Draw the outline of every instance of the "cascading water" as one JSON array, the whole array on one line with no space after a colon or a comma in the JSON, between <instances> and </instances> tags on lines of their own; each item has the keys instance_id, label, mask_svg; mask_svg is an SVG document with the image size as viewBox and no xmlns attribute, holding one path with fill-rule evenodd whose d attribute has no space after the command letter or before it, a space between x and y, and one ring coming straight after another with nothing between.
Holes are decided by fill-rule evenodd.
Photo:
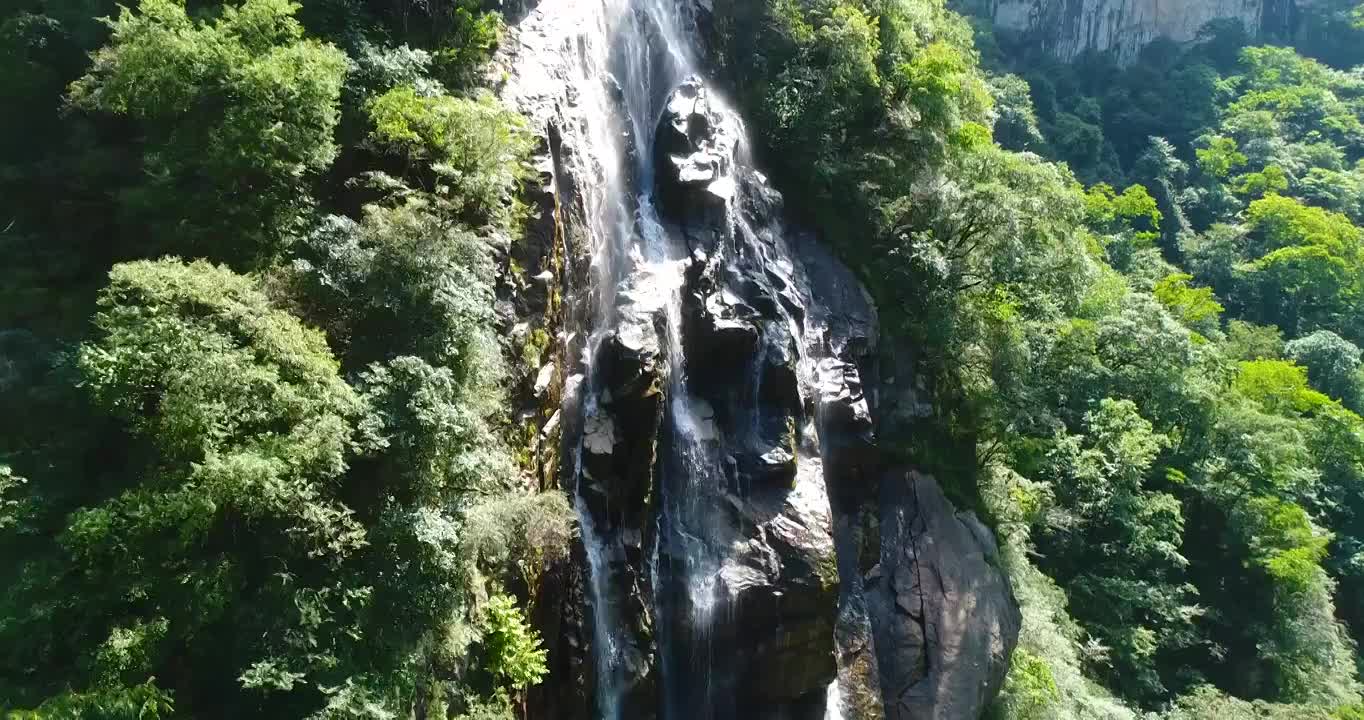
<instances>
[{"instance_id":1,"label":"cascading water","mask_svg":"<svg viewBox=\"0 0 1364 720\"><path fill-rule=\"evenodd\" d=\"M630 270L618 277L639 308L654 310L661 316L658 329L666 376L666 409L657 461L658 509L649 581L654 591L661 715L665 718L733 718L739 714L732 669L732 607L722 591L722 569L735 538L724 506L731 479L724 471L727 456L717 424L717 410L692 388L684 314L687 273L706 261L708 252L723 258L718 281L728 281L733 262L764 263L763 249L736 199L734 159L743 137L736 118L692 78L696 70L683 5L677 0L630 0L618 22L610 66L618 87L633 161L621 177L630 180L612 187L613 240L598 263L609 268L628 255ZM690 224L688 217L664 219L654 197L659 169L654 163L669 160L658 148L657 128L666 102L671 116L685 118L704 102L730 145L712 156L706 190L723 201L720 238L708 249L677 226ZM620 714L614 642L608 636L595 652L599 676L600 712L609 719ZM759 426L758 405L763 357L755 352L745 398L752 404L750 426ZM609 321L594 333L589 354L611 329L614 310L603 308L599 317ZM594 579L594 602L605 607L610 590ZM600 389L589 368L589 393ZM677 128L694 141L695 127ZM604 613L596 622L611 622Z\"/></svg>"},{"instance_id":2,"label":"cascading water","mask_svg":"<svg viewBox=\"0 0 1364 720\"><path fill-rule=\"evenodd\" d=\"M586 560L594 719L732 720L741 717L823 718L827 688L834 674L831 621L835 597L819 570L832 555L828 509L812 420L816 356L825 350L799 263L794 261L781 231L779 198L750 164L741 121L699 77L692 6L685 0L544 0L553 6L555 29L532 37L531 56L560 58L549 70L528 63L519 79L555 98L552 125L575 146L553 150L561 196L581 202L581 232L559 231L580 244L565 251L591 257L586 277L566 278L564 417L565 472L571 474Z\"/></svg>"},{"instance_id":3,"label":"cascading water","mask_svg":"<svg viewBox=\"0 0 1364 720\"><path fill-rule=\"evenodd\" d=\"M604 0L599 37L610 38L594 50L610 49L604 57L584 58L575 88L588 109L584 116L603 182L590 199L587 214L593 226L591 291L595 297L592 316L579 323L591 332L583 347L584 380L574 393L565 393L565 404L576 403L586 425L601 421L599 398L608 390L596 368L596 360L620 323L620 294L637 301L636 312L661 311L668 319L664 339L674 417L684 418L685 379L685 358L680 337L679 292L685 250L672 241L658 219L651 196L654 179L652 143L661 102L672 88L693 70L692 50L684 41L679 2L664 0ZM596 689L596 715L606 720L616 720L622 716L622 699L631 674L625 654L628 641L620 636L619 590L611 587L612 554L619 551L620 538L601 527L584 499L583 442L591 442L592 434L586 433L573 453L577 508L589 565ZM678 423L692 446L697 434L688 422ZM655 557L653 578L657 578L657 553ZM665 661L664 678L672 674Z\"/></svg>"},{"instance_id":4,"label":"cascading water","mask_svg":"<svg viewBox=\"0 0 1364 720\"><path fill-rule=\"evenodd\" d=\"M843 707L843 701L841 687L836 679L829 687L827 693L824 720L844 720Z\"/></svg>"},{"instance_id":5,"label":"cascading water","mask_svg":"<svg viewBox=\"0 0 1364 720\"><path fill-rule=\"evenodd\" d=\"M880 446L877 431L888 417L891 429L924 407L913 374L879 350L876 311L854 274L808 234L783 230L781 200L751 162L742 123L706 83L691 40L714 18L706 0L533 0L498 54L505 70L502 98L523 112L544 141L535 159L542 185L527 192L532 214L524 240L511 246L537 283L511 297L519 328L554 332L553 352L536 376L534 469L543 487L569 488L580 518L582 546L571 565L555 566L538 589L536 621L546 639L552 676L530 694L534 717L556 720L841 720L843 710L881 696L887 718L976 717L1001 684L1020 621L985 528L958 517L932 479L901 469ZM885 535L900 517L915 517L913 532ZM915 493L881 492L913 485Z\"/></svg>"}]
</instances>

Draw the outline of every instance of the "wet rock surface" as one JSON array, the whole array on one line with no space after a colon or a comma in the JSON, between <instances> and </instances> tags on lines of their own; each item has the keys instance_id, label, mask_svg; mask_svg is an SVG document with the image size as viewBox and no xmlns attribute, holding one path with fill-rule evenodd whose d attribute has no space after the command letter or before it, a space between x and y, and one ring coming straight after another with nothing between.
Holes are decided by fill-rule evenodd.
<instances>
[{"instance_id":1,"label":"wet rock surface","mask_svg":"<svg viewBox=\"0 0 1364 720\"><path fill-rule=\"evenodd\" d=\"M810 304L783 238L780 203L763 178L740 163L742 126L698 78L687 78L669 95L658 124L655 155L661 215L671 234L681 240L690 259L680 291L681 339L685 347L686 390L708 408L703 414L713 426L701 449L723 465L715 483L686 483L701 511L675 510L676 534L666 548L720 558L715 567L703 565L689 577L672 578L674 588L689 583L697 602L673 604L674 613L659 620L673 623L672 636L690 635L698 618L706 618L706 637L697 643L688 637L677 657L702 658L704 666L693 669L723 686L704 695L715 717L823 718L825 691L836 672L832 630L837 600L828 501L813 434L801 431L808 423L808 379L802 377L801 317L792 311ZM683 535L706 536L707 548L697 551ZM786 304L776 299L785 290Z\"/></svg>"},{"instance_id":2,"label":"wet rock surface","mask_svg":"<svg viewBox=\"0 0 1364 720\"><path fill-rule=\"evenodd\" d=\"M999 687L1019 623L1006 582L990 564L989 534L955 513L930 479L893 469L878 440L880 408L902 390L876 382L880 355L876 311L855 276L809 234L785 227L780 197L746 159L742 121L696 76L682 75L660 93L647 125L627 109L642 80L618 69L625 42L613 37L605 3L544 0L513 30L500 61L510 74L502 97L522 111L543 136L527 244L539 248L535 276L550 272L536 300L517 308L518 314L548 314L522 322L555 330L546 360L528 374L529 395L560 407L537 415L536 447L544 449L546 486L564 487L577 501L584 535L569 564L550 569L538 594L536 621L550 650L551 679L530 694L530 718L774 718L824 719L828 687L837 678L847 718L972 718ZM604 208L609 177L635 192L614 216ZM608 252L603 246L613 228L628 227L629 241ZM659 74L663 55L654 48L641 66ZM656 30L641 36L654 43L667 34Z\"/></svg>"},{"instance_id":3,"label":"wet rock surface","mask_svg":"<svg viewBox=\"0 0 1364 720\"><path fill-rule=\"evenodd\" d=\"M663 213L692 224L716 223L735 195L735 154L742 132L734 116L722 108L705 84L697 77L687 79L669 95L655 136L654 165L658 174L658 195Z\"/></svg>"}]
</instances>

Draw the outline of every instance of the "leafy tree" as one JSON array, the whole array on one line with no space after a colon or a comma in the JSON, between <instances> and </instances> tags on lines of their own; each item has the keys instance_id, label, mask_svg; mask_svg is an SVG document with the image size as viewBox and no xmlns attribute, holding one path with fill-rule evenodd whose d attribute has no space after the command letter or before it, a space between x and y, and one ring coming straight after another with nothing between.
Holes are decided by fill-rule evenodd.
<instances>
[{"instance_id":1,"label":"leafy tree","mask_svg":"<svg viewBox=\"0 0 1364 720\"><path fill-rule=\"evenodd\" d=\"M1288 343L1285 349L1288 357L1306 368L1312 385L1331 397L1351 407L1357 407L1360 400L1359 371L1362 353L1358 347L1329 330L1321 330Z\"/></svg>"},{"instance_id":2,"label":"leafy tree","mask_svg":"<svg viewBox=\"0 0 1364 720\"><path fill-rule=\"evenodd\" d=\"M1239 151L1235 139L1221 136L1205 136L1199 140L1206 146L1198 148L1196 153L1201 171L1205 173L1221 179L1229 177L1231 172L1247 164L1248 158Z\"/></svg>"},{"instance_id":3,"label":"leafy tree","mask_svg":"<svg viewBox=\"0 0 1364 720\"><path fill-rule=\"evenodd\" d=\"M1225 309L1215 298L1211 288L1192 288L1188 286L1194 276L1187 274L1173 274L1160 281L1153 289L1154 296L1171 311L1173 315L1188 327L1205 335L1211 334L1217 330L1220 316Z\"/></svg>"},{"instance_id":4,"label":"leafy tree","mask_svg":"<svg viewBox=\"0 0 1364 720\"><path fill-rule=\"evenodd\" d=\"M1020 720L1040 720L1049 717L1054 707L1060 700L1060 692L1051 669L1044 660L1021 648L1014 653L1005 687L1002 692L1002 703L1007 709L1008 716Z\"/></svg>"},{"instance_id":5,"label":"leafy tree","mask_svg":"<svg viewBox=\"0 0 1364 720\"><path fill-rule=\"evenodd\" d=\"M990 86L994 100L995 121L993 126L995 139L1001 146L1011 150L1024 150L1039 146L1044 142L1030 95L1028 83L1017 75L1006 75L990 78Z\"/></svg>"},{"instance_id":6,"label":"leafy tree","mask_svg":"<svg viewBox=\"0 0 1364 720\"><path fill-rule=\"evenodd\" d=\"M501 363L487 329L491 322L493 260L489 241L451 221L427 200L415 199L394 207L368 206L360 223L341 216L330 216L298 244L292 270L297 293L314 305L313 319L326 329L333 343L342 349L349 368L359 368L400 355L416 355L432 363L455 370L457 379L485 376L495 384Z\"/></svg>"},{"instance_id":7,"label":"leafy tree","mask_svg":"<svg viewBox=\"0 0 1364 720\"><path fill-rule=\"evenodd\" d=\"M1337 720L1327 709L1278 704L1261 701L1248 701L1229 696L1210 686L1204 685L1181 697L1175 707L1160 717L1164 720L1203 720L1209 718L1232 720Z\"/></svg>"},{"instance_id":8,"label":"leafy tree","mask_svg":"<svg viewBox=\"0 0 1364 720\"><path fill-rule=\"evenodd\" d=\"M547 563L560 560L572 532L571 509L559 494L526 496L503 441L502 362L492 327L494 248L517 216L513 196L530 142L520 120L484 95L456 100L429 74L470 82L500 27L500 17L465 3L406 5L439 22L433 34L469 40L448 48L390 47L376 17L389 9L341 0L299 6L283 0L201 4L146 0L102 24L94 19L117 9L103 0L55 4L25 0L0 12L0 96L34 111L4 118L26 141L6 141L0 243L14 261L0 306L0 352L0 402L17 415L0 422L0 535L9 552L0 563L0 697L41 717L381 717L468 713L511 715L510 694L534 667L522 662L516 679L486 671L478 600L510 587L533 592ZM421 97L378 119L367 111L397 88ZM163 260L114 263L168 252L218 262ZM304 22L353 54L304 36ZM537 635L522 622L518 638L533 645Z\"/></svg>"},{"instance_id":9,"label":"leafy tree","mask_svg":"<svg viewBox=\"0 0 1364 720\"><path fill-rule=\"evenodd\" d=\"M1233 360L1273 360L1282 359L1284 352L1284 343L1281 332L1276 326L1259 326L1240 320L1231 320L1228 324L1223 349L1226 356Z\"/></svg>"},{"instance_id":10,"label":"leafy tree","mask_svg":"<svg viewBox=\"0 0 1364 720\"><path fill-rule=\"evenodd\" d=\"M483 608L483 632L485 651L489 657L487 665L490 672L506 680L512 688L523 689L538 682L547 674L546 651L539 647L540 641L527 626L525 618L513 599L504 595L498 595L489 599Z\"/></svg>"},{"instance_id":11,"label":"leafy tree","mask_svg":"<svg viewBox=\"0 0 1364 720\"><path fill-rule=\"evenodd\" d=\"M339 584L346 562L366 547L365 531L336 494L335 479L344 471L362 403L341 378L321 335L272 307L251 281L206 263L133 263L115 267L95 321L100 336L80 350L79 367L97 406L121 422L129 433L128 450L112 467L125 466L127 475L104 483L68 521L50 557L31 560L3 613L5 644L39 670L73 655L103 673L108 664L104 648L125 632L139 633L142 663L121 670L113 677L137 683L151 673L167 679L181 706L191 710L254 663L279 664L267 683L284 690L323 667L346 641L344 628L358 619L344 606L362 600L364 589ZM266 553L274 559L271 573L260 574ZM194 673L170 673L173 664L197 669ZM53 672L46 683L73 678ZM53 592L51 577L60 578L63 590ZM150 635L138 628L161 627Z\"/></svg>"},{"instance_id":12,"label":"leafy tree","mask_svg":"<svg viewBox=\"0 0 1364 720\"><path fill-rule=\"evenodd\" d=\"M1270 194L1277 194L1288 190L1289 184L1287 177L1282 169L1276 166L1271 165L1258 172L1245 174L1237 178L1237 184L1234 189L1237 194L1252 197L1263 197Z\"/></svg>"},{"instance_id":13,"label":"leafy tree","mask_svg":"<svg viewBox=\"0 0 1364 720\"><path fill-rule=\"evenodd\" d=\"M367 108L375 128L371 138L383 150L397 155L405 161L405 171L428 167L432 173L424 184L454 206L463 219L475 221L481 218L500 219L509 203L509 194L524 172L523 159L531 146L521 118L504 107L488 93L471 100L444 95L422 96L411 86L399 86L371 100Z\"/></svg>"},{"instance_id":14,"label":"leafy tree","mask_svg":"<svg viewBox=\"0 0 1364 720\"><path fill-rule=\"evenodd\" d=\"M1145 490L1143 480L1168 439L1155 433L1132 401L1106 398L1084 418L1085 436L1058 436L1042 477L1048 478L1058 506L1038 537L1038 545L1075 603L1072 610L1090 632L1111 649L1111 681L1133 697L1159 697L1165 690L1156 663L1159 652L1185 647L1193 641L1192 622L1196 615L1193 588L1180 582L1180 573L1187 561L1178 551L1184 521L1178 501L1171 495Z\"/></svg>"},{"instance_id":15,"label":"leafy tree","mask_svg":"<svg viewBox=\"0 0 1364 720\"><path fill-rule=\"evenodd\" d=\"M109 688L84 692L68 692L47 701L33 711L16 711L7 713L7 717L16 720L39 720L55 717L83 720L87 718L102 720L155 720L172 717L173 703L170 696L150 682L129 688Z\"/></svg>"},{"instance_id":16,"label":"leafy tree","mask_svg":"<svg viewBox=\"0 0 1364 720\"><path fill-rule=\"evenodd\" d=\"M169 0L143 0L136 11L124 8L111 24L111 43L95 53L90 71L71 86L70 102L76 109L122 116L134 121L145 136L142 181L124 191L119 204L128 221L144 225L150 236L142 253L193 252L240 264L276 253L309 205L309 176L326 169L337 152L332 140L346 60L339 50L306 38L294 14L298 6L285 0L247 0L238 6L228 5L213 22L190 19L183 5Z\"/></svg>"}]
</instances>

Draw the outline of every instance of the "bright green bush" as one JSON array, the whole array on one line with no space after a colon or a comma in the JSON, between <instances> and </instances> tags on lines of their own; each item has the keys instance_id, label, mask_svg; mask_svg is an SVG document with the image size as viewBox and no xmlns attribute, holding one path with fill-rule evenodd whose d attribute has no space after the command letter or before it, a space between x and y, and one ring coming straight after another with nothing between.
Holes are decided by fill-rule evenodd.
<instances>
[{"instance_id":1,"label":"bright green bush","mask_svg":"<svg viewBox=\"0 0 1364 720\"><path fill-rule=\"evenodd\" d=\"M487 600L481 609L479 628L482 634L482 645L486 655L485 668L510 689L520 690L537 683L547 674L547 651L541 647L541 640L536 632L528 626L524 615L513 598L503 595L495 595Z\"/></svg>"}]
</instances>

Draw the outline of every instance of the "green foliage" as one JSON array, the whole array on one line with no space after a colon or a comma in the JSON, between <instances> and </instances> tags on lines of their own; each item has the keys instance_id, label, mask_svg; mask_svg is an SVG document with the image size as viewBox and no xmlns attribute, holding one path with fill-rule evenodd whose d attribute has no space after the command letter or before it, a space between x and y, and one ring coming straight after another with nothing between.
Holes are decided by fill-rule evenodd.
<instances>
[{"instance_id":1,"label":"green foliage","mask_svg":"<svg viewBox=\"0 0 1364 720\"><path fill-rule=\"evenodd\" d=\"M1232 288L1240 288L1247 312L1260 319L1277 324L1296 334L1319 328L1335 328L1349 336L1360 331L1349 315L1360 290L1363 233L1343 215L1304 205L1292 198L1271 195L1251 203L1247 210L1248 242L1241 254L1249 261L1239 267Z\"/></svg>"},{"instance_id":2,"label":"green foliage","mask_svg":"<svg viewBox=\"0 0 1364 720\"><path fill-rule=\"evenodd\" d=\"M1193 588L1178 582L1186 561L1179 549L1184 517L1174 496L1143 489L1145 477L1168 439L1155 433L1132 401L1106 399L1084 417L1085 436L1058 436L1039 475L1049 482L1056 504L1034 538L1076 603L1073 612L1099 640L1112 650L1114 683L1136 697L1158 694L1164 689L1155 664L1158 651L1183 647L1191 642L1191 622L1198 612L1193 606Z\"/></svg>"},{"instance_id":3,"label":"green foliage","mask_svg":"<svg viewBox=\"0 0 1364 720\"><path fill-rule=\"evenodd\" d=\"M1157 204L1145 187L1138 185L1129 186L1120 196L1107 184L1101 183L1090 188L1085 197L1087 221L1097 232L1113 234L1127 229L1151 233L1159 230L1162 216Z\"/></svg>"},{"instance_id":4,"label":"green foliage","mask_svg":"<svg viewBox=\"0 0 1364 720\"><path fill-rule=\"evenodd\" d=\"M505 568L514 563L528 586L535 586L540 569L566 557L576 529L573 510L562 493L544 493L532 496L510 495L486 500L470 508L465 517L465 542L471 554L484 567Z\"/></svg>"},{"instance_id":5,"label":"green foliage","mask_svg":"<svg viewBox=\"0 0 1364 720\"><path fill-rule=\"evenodd\" d=\"M489 58L505 32L502 14L486 10L486 5L475 0L458 0L450 4L443 35L436 44L440 49L436 55L436 68L442 79L453 87L466 86L476 82L476 73Z\"/></svg>"},{"instance_id":6,"label":"green foliage","mask_svg":"<svg viewBox=\"0 0 1364 720\"><path fill-rule=\"evenodd\" d=\"M1250 173L1237 177L1233 191L1240 195L1261 198L1267 195L1282 193L1289 189L1289 181L1283 170L1277 166L1271 165L1258 172Z\"/></svg>"},{"instance_id":7,"label":"green foliage","mask_svg":"<svg viewBox=\"0 0 1364 720\"><path fill-rule=\"evenodd\" d=\"M993 126L995 140L1002 146L1011 150L1023 150L1038 146L1044 141L1039 126L1028 84L1023 78L1015 75L1005 75L989 78L991 92L994 99L994 112L995 120Z\"/></svg>"},{"instance_id":8,"label":"green foliage","mask_svg":"<svg viewBox=\"0 0 1364 720\"><path fill-rule=\"evenodd\" d=\"M1195 150L1200 169L1207 174L1220 179L1228 178L1231 173L1247 164L1248 158L1240 152L1235 139L1221 136L1206 136L1199 141L1203 146Z\"/></svg>"},{"instance_id":9,"label":"green foliage","mask_svg":"<svg viewBox=\"0 0 1364 720\"><path fill-rule=\"evenodd\" d=\"M1023 621L1017 650L1002 692L995 704L993 717L1011 720L1054 720L1133 720L1135 715L1107 692L1086 677L1084 669L1087 660L1102 657L1102 649L1082 640L1082 632L1067 612L1065 593L1027 558L1027 533L1024 525L1001 525L1002 562L1010 577L1022 610ZM1017 486L1027 480L996 467L986 483L996 491ZM996 511L1007 511L1008 499L990 493L1006 504L994 506Z\"/></svg>"},{"instance_id":10,"label":"green foliage","mask_svg":"<svg viewBox=\"0 0 1364 720\"><path fill-rule=\"evenodd\" d=\"M530 144L520 120L485 96L456 101L430 73L468 82L494 40L501 18L460 2L431 32L470 39L449 51L382 45L391 31L357 3L253 0L221 6L145 0L103 25L93 20L118 8L93 0L0 10L0 66L25 80L0 83L0 97L34 107L28 149L7 141L3 172L5 227L0 240L14 262L0 305L0 401L26 420L0 422L0 527L8 552L0 560L0 698L39 717L268 717L387 718L426 713L508 718L512 707L474 651L482 640L478 600L508 585L533 591L546 563L563 556L574 526L561 495L527 496L503 442L502 362L493 326L494 249L515 218L514 194ZM363 109L396 87L419 93L428 112L409 124L418 141L402 149L381 140ZM352 57L305 35L304 23L351 49ZM119 261L169 253L202 260ZM407 9L444 17L444 3ZM521 656L518 681L531 677Z\"/></svg>"},{"instance_id":11,"label":"green foliage","mask_svg":"<svg viewBox=\"0 0 1364 720\"><path fill-rule=\"evenodd\" d=\"M501 363L488 330L491 320L493 260L490 242L453 221L430 202L418 199L394 207L368 206L360 223L341 216L328 216L297 246L291 274L299 295L312 301L314 321L326 329L334 345L341 347L349 367L358 368L399 355L414 355L453 371L457 381L491 386L500 379Z\"/></svg>"},{"instance_id":12,"label":"green foliage","mask_svg":"<svg viewBox=\"0 0 1364 720\"><path fill-rule=\"evenodd\" d=\"M1307 369L1286 361L1270 360L1243 361L1232 386L1239 394L1259 403L1272 413L1303 413L1316 409L1329 402L1329 398L1309 388L1307 377Z\"/></svg>"},{"instance_id":13,"label":"green foliage","mask_svg":"<svg viewBox=\"0 0 1364 720\"><path fill-rule=\"evenodd\" d=\"M1284 351L1284 344L1281 331L1276 326L1260 326L1240 320L1233 320L1228 323L1223 349L1227 358L1233 360L1276 360L1282 358Z\"/></svg>"},{"instance_id":14,"label":"green foliage","mask_svg":"<svg viewBox=\"0 0 1364 720\"><path fill-rule=\"evenodd\" d=\"M301 25L292 17L298 6L285 0L246 0L239 6L228 6L210 23L190 19L182 5L170 0L143 0L136 12L125 7L111 24L111 43L94 54L90 71L70 87L70 102L76 108L126 117L138 123L146 135L142 182L127 189L119 204L130 221L145 224L153 238L149 252L190 252L227 260L275 253L307 205L307 176L326 169L337 152L332 140L346 60L336 48L303 38Z\"/></svg>"},{"instance_id":15,"label":"green foliage","mask_svg":"<svg viewBox=\"0 0 1364 720\"><path fill-rule=\"evenodd\" d=\"M1193 279L1192 275L1185 273L1177 273L1169 276L1157 283L1153 289L1154 297L1168 308L1177 319L1188 327L1206 335L1210 334L1217 329L1220 316L1225 309L1216 299L1211 288L1192 288L1188 285Z\"/></svg>"},{"instance_id":16,"label":"green foliage","mask_svg":"<svg viewBox=\"0 0 1364 720\"><path fill-rule=\"evenodd\" d=\"M1131 717L1093 688L1068 678L1088 676L1153 711L1180 697L1169 717L1327 717L1358 698L1352 645L1337 617L1364 628L1354 609L1359 599L1355 513L1361 425L1346 405L1357 403L1360 234L1354 163L1362 153L1360 79L1283 48L1243 48L1246 31L1227 23L1207 27L1191 49L1153 42L1130 68L1118 68L1093 55L1069 67L1014 51L998 36L1002 60L1028 81L1046 156L1067 162L1085 182L1083 229L1072 219L1051 226L1059 242L1037 252L1053 262L1080 245L1097 268L1076 276L1073 294L1048 280L1025 288L983 279L980 301L936 302L922 314L950 312L953 336L970 327L990 328L986 353L955 345L956 380L981 392L951 421L969 428L983 458L990 514L1020 553L1036 549L1036 569L1014 561L1009 567L1024 608L1023 662L1031 671L1040 657L1057 681L1060 699L1039 711L1006 690L998 709L1002 717ZM1070 608L1038 591L1052 581ZM1026 107L1008 87L1008 106ZM1236 697L1279 700L1254 704Z\"/></svg>"},{"instance_id":17,"label":"green foliage","mask_svg":"<svg viewBox=\"0 0 1364 720\"><path fill-rule=\"evenodd\" d=\"M1014 653L1001 697L1001 703L1008 717L1020 720L1043 720L1054 716L1053 708L1060 699L1060 691L1050 668L1043 659L1034 655L1024 648L1020 648Z\"/></svg>"},{"instance_id":18,"label":"green foliage","mask_svg":"<svg viewBox=\"0 0 1364 720\"><path fill-rule=\"evenodd\" d=\"M964 123L989 126L990 90L975 65L969 25L937 0L885 0L867 4L840 0L810 3L772 0L757 3L732 1L717 3L714 14L718 40L712 50L752 121L755 137L763 139L764 158L778 174L788 174L797 181L785 189L796 207L803 207L839 240L858 236L858 231L875 222L878 203L903 195L920 170L941 160Z\"/></svg>"},{"instance_id":19,"label":"green foliage","mask_svg":"<svg viewBox=\"0 0 1364 720\"><path fill-rule=\"evenodd\" d=\"M541 641L535 631L528 627L524 615L513 599L504 595L496 595L488 599L481 609L481 629L487 669L497 678L511 688L520 690L539 682L549 671L546 665L547 653L541 646Z\"/></svg>"},{"instance_id":20,"label":"green foliage","mask_svg":"<svg viewBox=\"0 0 1364 720\"><path fill-rule=\"evenodd\" d=\"M524 174L524 160L531 142L522 119L504 107L489 94L481 94L474 100L443 95L422 96L412 86L399 86L371 100L367 109L374 125L373 140L381 149L404 158L409 166L418 162L429 165L435 174L430 189L455 204L457 211L467 218L498 218L505 215L510 193Z\"/></svg>"},{"instance_id":21,"label":"green foliage","mask_svg":"<svg viewBox=\"0 0 1364 720\"><path fill-rule=\"evenodd\" d=\"M1325 536L1312 526L1306 511L1296 505L1271 497L1260 497L1250 500L1245 508L1253 555L1277 586L1283 587L1288 592L1303 592L1310 588L1320 570L1320 561L1325 558L1329 536Z\"/></svg>"},{"instance_id":22,"label":"green foliage","mask_svg":"<svg viewBox=\"0 0 1364 720\"><path fill-rule=\"evenodd\" d=\"M1359 370L1361 362L1361 351L1357 346L1328 330L1321 330L1288 343L1285 349L1288 357L1306 368L1312 385L1332 398L1339 400L1348 406L1357 408L1360 400Z\"/></svg>"},{"instance_id":23,"label":"green foliage","mask_svg":"<svg viewBox=\"0 0 1364 720\"><path fill-rule=\"evenodd\" d=\"M1246 36L1214 27L1190 53L1157 43L1128 71L1088 57L1080 67L1021 68L1033 91L1025 99L1015 78L994 80L994 137L1008 148L1038 147L1093 184L1083 192L1068 173L993 145L975 132L962 77L972 72L948 39L954 20L937 15L937 3L890 2L846 7L841 3L717 4L718 54L756 123L765 155L790 182L783 188L861 270L891 337L908 339L921 358L913 369L934 404L934 417L907 430L937 449L910 448L908 454L961 488L962 478L1005 477L1000 488L978 487L989 513L1023 553L1035 548L1038 566L1010 565L1026 612L1022 650L998 710L1005 717L1131 717L1085 675L1154 710L1209 679L1240 694L1331 704L1350 698L1354 684L1325 572L1334 545L1316 516L1353 454L1346 411L1308 385L1307 369L1281 360L1288 339L1328 326L1348 337L1359 243L1348 216L1295 201L1311 166L1344 175L1354 144L1350 78L1277 50L1237 53ZM903 95L884 56L899 48L915 60ZM966 469L943 459L960 441L985 466ZM1318 173L1314 191L1341 209L1352 203ZM901 113L947 132L897 131ZM822 33L842 39L842 48L820 46Z\"/></svg>"},{"instance_id":24,"label":"green foliage","mask_svg":"<svg viewBox=\"0 0 1364 720\"><path fill-rule=\"evenodd\" d=\"M64 720L156 720L173 717L173 705L171 696L150 681L131 687L109 687L82 693L68 692L53 698L31 711L15 711L6 714L7 720L45 720L49 718L60 718Z\"/></svg>"},{"instance_id":25,"label":"green foliage","mask_svg":"<svg viewBox=\"0 0 1364 720\"><path fill-rule=\"evenodd\" d=\"M1161 720L1209 720L1213 718L1220 720L1334 720L1328 709L1278 704L1261 701L1247 701L1228 696L1209 686L1200 686L1186 696L1181 697L1174 708L1161 716Z\"/></svg>"}]
</instances>

